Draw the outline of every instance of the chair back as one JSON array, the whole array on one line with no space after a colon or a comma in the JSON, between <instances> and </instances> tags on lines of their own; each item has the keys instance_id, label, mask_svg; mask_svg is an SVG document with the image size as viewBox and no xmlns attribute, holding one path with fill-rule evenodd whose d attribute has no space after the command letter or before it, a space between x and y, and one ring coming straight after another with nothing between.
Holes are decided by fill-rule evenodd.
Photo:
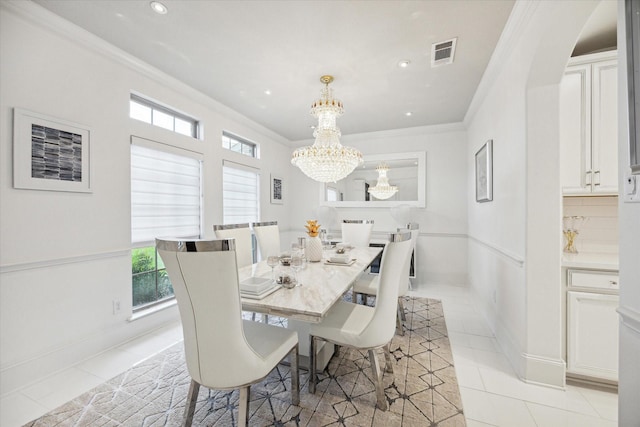
<instances>
[{"instance_id":1,"label":"chair back","mask_svg":"<svg viewBox=\"0 0 640 427\"><path fill-rule=\"evenodd\" d=\"M281 250L280 241L280 236L277 221L273 221L269 222L257 222L252 224L258 245L261 257L261 259L265 259L269 256L274 255L280 255Z\"/></svg>"},{"instance_id":2,"label":"chair back","mask_svg":"<svg viewBox=\"0 0 640 427\"><path fill-rule=\"evenodd\" d=\"M253 264L253 248L251 232L249 227L249 223L242 223L238 224L214 225L213 228L217 239L226 239L235 238L235 249L238 268L241 268Z\"/></svg>"},{"instance_id":3,"label":"chair back","mask_svg":"<svg viewBox=\"0 0 640 427\"><path fill-rule=\"evenodd\" d=\"M343 220L342 225L342 242L350 244L356 247L368 247L374 223L374 220Z\"/></svg>"},{"instance_id":4,"label":"chair back","mask_svg":"<svg viewBox=\"0 0 640 427\"><path fill-rule=\"evenodd\" d=\"M386 245L383 253L380 268L380 277L373 317L369 323L364 329L359 337L364 347L372 347L381 346L389 342L395 334L398 297L401 284L407 283L409 278L408 261L411 255L412 244L410 232L405 231L390 235L389 241Z\"/></svg>"},{"instance_id":5,"label":"chair back","mask_svg":"<svg viewBox=\"0 0 640 427\"><path fill-rule=\"evenodd\" d=\"M419 234L419 224L415 223L408 223L406 228L398 228L398 232L409 231L411 234L411 252L407 261L407 271L410 271L411 254L415 254L415 250L417 245L417 241ZM409 279L407 281L400 283L399 296L403 296L408 292L410 283ZM415 257L413 262L416 262Z\"/></svg>"},{"instance_id":6,"label":"chair back","mask_svg":"<svg viewBox=\"0 0 640 427\"><path fill-rule=\"evenodd\" d=\"M259 357L246 341L243 328L234 239L206 240L189 241L156 239L156 247L165 265L175 293L183 327L186 362L190 376L198 383L211 388L233 388L246 381L251 381L246 372L256 365Z\"/></svg>"}]
</instances>

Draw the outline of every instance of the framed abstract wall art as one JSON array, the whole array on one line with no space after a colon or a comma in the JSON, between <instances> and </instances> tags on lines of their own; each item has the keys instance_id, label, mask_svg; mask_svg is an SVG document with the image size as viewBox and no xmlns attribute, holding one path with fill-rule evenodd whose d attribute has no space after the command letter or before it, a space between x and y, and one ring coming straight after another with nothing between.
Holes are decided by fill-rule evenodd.
<instances>
[{"instance_id":1,"label":"framed abstract wall art","mask_svg":"<svg viewBox=\"0 0 640 427\"><path fill-rule=\"evenodd\" d=\"M280 177L271 174L271 204L283 204L283 179Z\"/></svg>"},{"instance_id":2,"label":"framed abstract wall art","mask_svg":"<svg viewBox=\"0 0 640 427\"><path fill-rule=\"evenodd\" d=\"M90 129L83 125L25 110L14 108L14 137L13 141L14 157L13 168L14 188L24 189L91 193L90 164Z\"/></svg>"},{"instance_id":3,"label":"framed abstract wall art","mask_svg":"<svg viewBox=\"0 0 640 427\"><path fill-rule=\"evenodd\" d=\"M492 157L493 155L492 140L489 140L481 147L475 155L475 172L476 202L485 202L492 201L493 199L492 177L493 173Z\"/></svg>"}]
</instances>

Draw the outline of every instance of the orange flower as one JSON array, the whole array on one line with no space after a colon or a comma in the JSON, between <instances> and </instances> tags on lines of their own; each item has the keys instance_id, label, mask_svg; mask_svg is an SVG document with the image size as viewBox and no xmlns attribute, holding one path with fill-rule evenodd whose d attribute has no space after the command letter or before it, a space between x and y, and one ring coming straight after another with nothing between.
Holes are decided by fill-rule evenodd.
<instances>
[{"instance_id":1,"label":"orange flower","mask_svg":"<svg viewBox=\"0 0 640 427\"><path fill-rule=\"evenodd\" d=\"M317 220L308 220L306 225L304 226L307 230L308 235L311 237L315 237L319 234L320 226L321 225L317 224Z\"/></svg>"}]
</instances>

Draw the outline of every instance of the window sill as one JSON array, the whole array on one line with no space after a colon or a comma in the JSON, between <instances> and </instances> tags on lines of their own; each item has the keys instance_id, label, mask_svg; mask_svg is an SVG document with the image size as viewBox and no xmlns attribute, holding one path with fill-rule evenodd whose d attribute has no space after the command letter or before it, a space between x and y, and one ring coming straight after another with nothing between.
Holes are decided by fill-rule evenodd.
<instances>
[{"instance_id":1,"label":"window sill","mask_svg":"<svg viewBox=\"0 0 640 427\"><path fill-rule=\"evenodd\" d=\"M176 298L173 299L160 304L155 305L146 309L141 310L134 313L126 320L131 322L148 316L158 312L172 307L177 304Z\"/></svg>"}]
</instances>

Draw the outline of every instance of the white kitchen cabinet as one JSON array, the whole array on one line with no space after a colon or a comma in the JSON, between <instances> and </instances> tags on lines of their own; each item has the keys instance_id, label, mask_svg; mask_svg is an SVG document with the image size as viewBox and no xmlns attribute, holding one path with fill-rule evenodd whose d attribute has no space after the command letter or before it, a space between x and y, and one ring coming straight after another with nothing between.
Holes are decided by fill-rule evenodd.
<instances>
[{"instance_id":1,"label":"white kitchen cabinet","mask_svg":"<svg viewBox=\"0 0 640 427\"><path fill-rule=\"evenodd\" d=\"M617 66L616 51L576 57L571 59L560 85L560 173L562 189L565 195L618 194L617 159Z\"/></svg>"},{"instance_id":2,"label":"white kitchen cabinet","mask_svg":"<svg viewBox=\"0 0 640 427\"><path fill-rule=\"evenodd\" d=\"M613 381L618 381L618 315L616 311L619 299L618 295L587 292L569 291L567 300L567 373L585 376L596 379L603 379Z\"/></svg>"}]
</instances>

